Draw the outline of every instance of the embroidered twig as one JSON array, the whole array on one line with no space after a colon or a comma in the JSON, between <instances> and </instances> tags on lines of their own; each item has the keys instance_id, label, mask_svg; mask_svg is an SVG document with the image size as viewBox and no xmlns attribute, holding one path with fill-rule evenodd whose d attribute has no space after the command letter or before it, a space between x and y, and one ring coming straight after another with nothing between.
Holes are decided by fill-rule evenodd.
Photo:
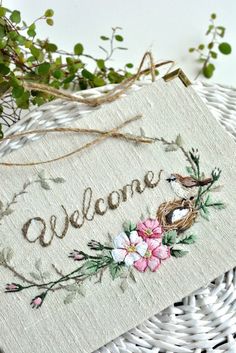
<instances>
[{"instance_id":1,"label":"embroidered twig","mask_svg":"<svg viewBox=\"0 0 236 353\"><path fill-rule=\"evenodd\" d=\"M112 279L121 278L120 288L123 292L127 287L129 278L136 281L132 268L144 273L149 268L153 273L158 270L162 262L172 256L177 258L185 255L189 252L178 246L196 243L196 234L185 234L186 230L194 224L199 210L207 217L209 207L220 209L224 207L223 202L211 200L209 194L215 187L215 183L219 180L221 172L218 168L212 169L211 178L201 179L202 175L198 150L185 151L178 136L178 142L169 142L161 138L156 140L172 147L167 151L176 150L175 143L187 155L190 166L189 172L191 176L183 177L178 174L173 174L174 178L167 181L171 182L180 183L176 190L179 194L180 189L186 185L198 186L198 193L191 199L185 200L181 199L167 202L160 205L155 219L150 218L135 224L125 221L123 231L115 237L112 245L105 245L93 239L87 244L90 249L96 252L95 256L82 251L75 250L68 256L75 261L84 263L70 272L65 274L52 265L59 277L51 281L44 281L44 275L40 273L41 283L30 280L19 273L7 262L3 265L24 283L11 283L6 285L6 292L10 293L23 291L32 288L36 288L43 291L31 300L32 308L40 308L51 291L65 290L69 292L63 303L70 303L78 292L84 296L81 286L85 280L93 277L98 279L95 283L101 282L104 271L108 269ZM149 171L144 178L146 187L154 188L158 185L162 171L161 170L157 181L153 181L154 173ZM66 219L64 231L68 229L68 214L64 208ZM136 185L137 191L141 193L143 189L138 181ZM51 225L55 231L56 219L53 218ZM89 201L92 191L89 187ZM89 209L85 206L85 215ZM112 210L114 205L112 202Z\"/></svg>"},{"instance_id":2,"label":"embroidered twig","mask_svg":"<svg viewBox=\"0 0 236 353\"><path fill-rule=\"evenodd\" d=\"M182 145L182 142L179 134L176 139L177 140L168 141L162 137L160 138L155 138L155 140L163 143L164 145L169 146L170 149L166 150L169 151L175 151L178 149L180 149L193 170L193 172L196 172L197 170L196 166L191 158L190 153L187 151L185 149Z\"/></svg>"},{"instance_id":3,"label":"embroidered twig","mask_svg":"<svg viewBox=\"0 0 236 353\"><path fill-rule=\"evenodd\" d=\"M3 202L0 201L0 221L5 217L13 213L14 211L13 206L17 203L19 198L28 192L28 188L32 185L36 183L39 183L42 188L46 190L50 190L50 186L47 181L51 181L55 183L62 183L65 181L64 179L59 177L55 178L46 178L44 174L44 171L40 171L42 172L39 172L37 178L33 180L29 180L25 182L21 190L13 195L11 201L7 202L5 206L4 206Z\"/></svg>"}]
</instances>

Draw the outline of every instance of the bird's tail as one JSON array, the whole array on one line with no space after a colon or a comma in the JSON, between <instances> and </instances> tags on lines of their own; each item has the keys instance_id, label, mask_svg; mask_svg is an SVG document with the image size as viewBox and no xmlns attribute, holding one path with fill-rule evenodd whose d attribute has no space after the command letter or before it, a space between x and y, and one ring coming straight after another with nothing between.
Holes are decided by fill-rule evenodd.
<instances>
[{"instance_id":1,"label":"bird's tail","mask_svg":"<svg viewBox=\"0 0 236 353\"><path fill-rule=\"evenodd\" d=\"M209 182L210 184L212 180L211 176L210 178L207 178L203 180L199 180L198 183L199 186L204 186L209 184Z\"/></svg>"}]
</instances>

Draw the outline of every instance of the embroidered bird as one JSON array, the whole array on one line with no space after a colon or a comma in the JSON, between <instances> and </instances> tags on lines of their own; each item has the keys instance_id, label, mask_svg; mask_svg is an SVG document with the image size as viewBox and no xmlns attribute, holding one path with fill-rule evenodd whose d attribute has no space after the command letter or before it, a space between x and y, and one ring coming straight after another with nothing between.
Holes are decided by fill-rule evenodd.
<instances>
[{"instance_id":1,"label":"embroidered bird","mask_svg":"<svg viewBox=\"0 0 236 353\"><path fill-rule=\"evenodd\" d=\"M184 177L178 174L171 174L170 178L165 179L170 183L172 189L176 195L177 196L183 199L192 199L196 196L198 192L198 188L201 186L205 186L212 182L212 178L207 178L202 180L198 180L192 177L188 176Z\"/></svg>"}]
</instances>

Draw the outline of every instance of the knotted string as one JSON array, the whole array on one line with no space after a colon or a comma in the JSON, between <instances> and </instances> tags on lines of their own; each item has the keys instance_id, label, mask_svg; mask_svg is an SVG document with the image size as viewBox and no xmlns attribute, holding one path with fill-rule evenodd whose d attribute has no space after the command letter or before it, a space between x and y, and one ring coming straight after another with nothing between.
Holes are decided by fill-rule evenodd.
<instances>
[{"instance_id":1,"label":"knotted string","mask_svg":"<svg viewBox=\"0 0 236 353\"><path fill-rule=\"evenodd\" d=\"M0 166L14 167L21 167L41 165L65 159L86 149L96 145L109 137L123 139L127 141L132 141L138 143L151 143L155 142L155 139L148 137L140 136L118 132L121 128L141 118L141 114L127 120L113 129L106 131L102 131L97 129L67 128L41 129L28 131L5 137L0 141L11 140L28 135L37 133L41 133L45 134L55 132L63 133L68 132L92 134L98 134L98 137L76 149L68 153L55 158L42 161L34 161L27 163L22 163L0 162ZM139 66L137 73L126 79L120 84L115 87L110 91L102 96L94 98L85 98L71 94L61 90L56 89L46 85L42 84L23 82L24 87L29 90L43 91L55 97L65 100L79 102L91 106L97 106L105 103L114 101L127 91L132 85L132 84L142 76L151 73L152 81L155 81L155 72L156 68L168 64L173 64L174 62L170 60L155 64L154 63L152 55L150 52L146 52L143 57ZM149 59L150 63L150 67L148 69L142 70L144 64L146 59Z\"/></svg>"}]
</instances>

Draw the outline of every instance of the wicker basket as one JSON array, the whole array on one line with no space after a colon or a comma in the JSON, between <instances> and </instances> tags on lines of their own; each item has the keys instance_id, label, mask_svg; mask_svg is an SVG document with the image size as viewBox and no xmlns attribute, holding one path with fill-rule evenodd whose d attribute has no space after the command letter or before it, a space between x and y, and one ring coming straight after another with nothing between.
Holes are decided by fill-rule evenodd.
<instances>
[{"instance_id":1,"label":"wicker basket","mask_svg":"<svg viewBox=\"0 0 236 353\"><path fill-rule=\"evenodd\" d=\"M95 353L197 353L221 353L226 352L231 353L236 352L236 274L234 269L218 278L206 287L199 290L146 321L141 325L121 336L100 349ZM55 100L31 112L20 121L6 131L5 136L18 132L40 128L49 128L61 126L79 118L83 114L89 113L94 108L82 106L78 103ZM236 140L236 90L232 88L214 84L207 84L203 82L197 82L192 85L211 110L214 115ZM0 144L0 156L22 147L26 142L40 139L39 135L35 134L12 141L6 141ZM86 96L98 96L109 90L113 86L107 86L102 88L85 91ZM136 90L146 83L133 84L132 90Z\"/></svg>"}]
</instances>

